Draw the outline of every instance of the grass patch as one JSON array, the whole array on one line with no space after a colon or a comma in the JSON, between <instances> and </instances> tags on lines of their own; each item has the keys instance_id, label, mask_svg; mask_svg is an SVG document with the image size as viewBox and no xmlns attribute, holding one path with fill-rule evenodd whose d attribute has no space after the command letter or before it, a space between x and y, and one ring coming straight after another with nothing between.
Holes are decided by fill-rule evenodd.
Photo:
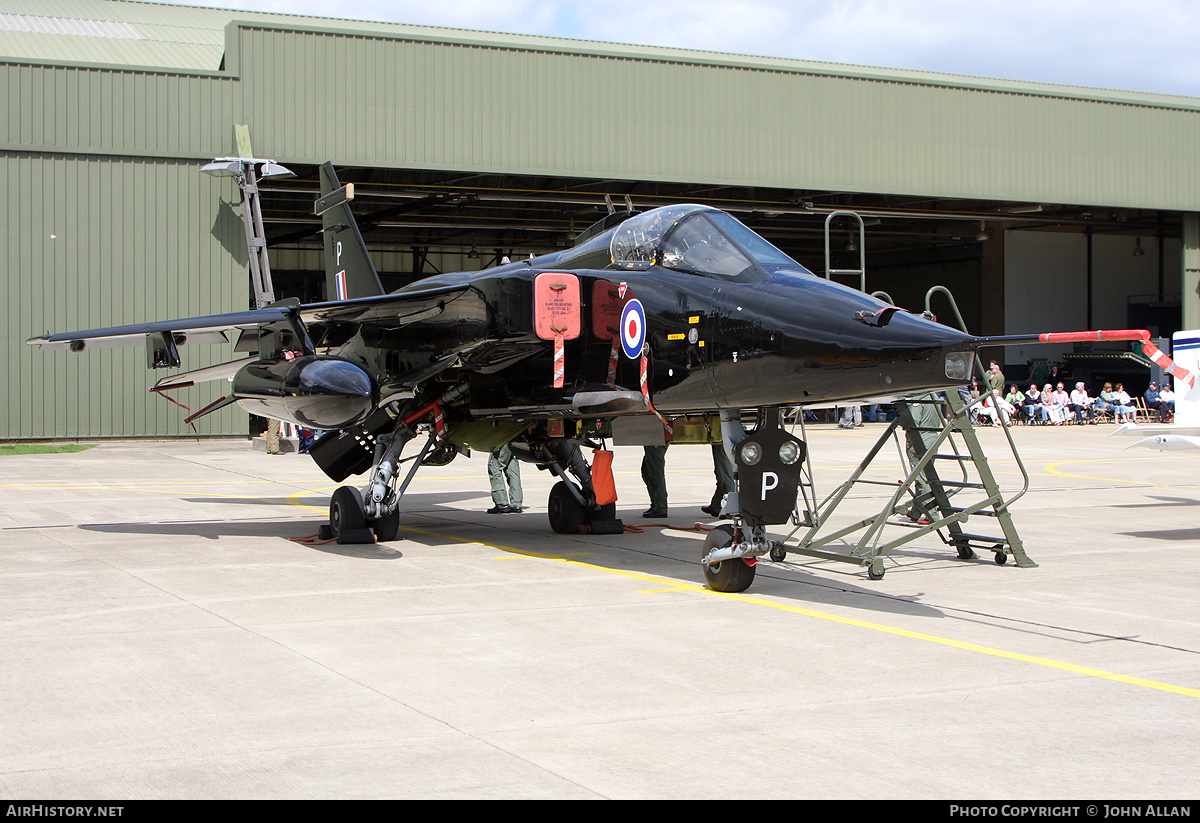
<instances>
[{"instance_id":1,"label":"grass patch","mask_svg":"<svg viewBox=\"0 0 1200 823\"><path fill-rule=\"evenodd\" d=\"M93 445L74 444L57 446L38 444L14 444L4 445L0 444L0 456L35 454L68 453L77 453L93 448Z\"/></svg>"}]
</instances>

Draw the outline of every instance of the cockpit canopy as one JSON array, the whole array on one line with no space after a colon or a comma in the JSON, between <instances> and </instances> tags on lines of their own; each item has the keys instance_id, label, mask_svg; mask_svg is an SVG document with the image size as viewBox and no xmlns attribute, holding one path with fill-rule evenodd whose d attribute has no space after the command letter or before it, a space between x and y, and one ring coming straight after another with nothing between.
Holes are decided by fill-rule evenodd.
<instances>
[{"instance_id":1,"label":"cockpit canopy","mask_svg":"<svg viewBox=\"0 0 1200 823\"><path fill-rule=\"evenodd\" d=\"M754 265L773 267L783 266L805 272L804 268L757 234L726 213L703 205L681 204L658 208L630 218L615 228L610 244L610 252L614 265L625 268L641 268L655 265L697 273L734 276Z\"/></svg>"}]
</instances>

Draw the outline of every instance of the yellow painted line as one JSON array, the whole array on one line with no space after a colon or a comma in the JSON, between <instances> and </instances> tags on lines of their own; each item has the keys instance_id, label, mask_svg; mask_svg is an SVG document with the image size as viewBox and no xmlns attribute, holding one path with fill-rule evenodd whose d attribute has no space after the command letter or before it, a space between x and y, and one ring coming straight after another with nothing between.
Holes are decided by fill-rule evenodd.
<instances>
[{"instance_id":1,"label":"yellow painted line","mask_svg":"<svg viewBox=\"0 0 1200 823\"><path fill-rule=\"evenodd\" d=\"M19 490L100 490L111 489L123 491L146 491L137 487L143 484L136 481L112 481L110 482L67 483L0 484L0 489ZM212 486L227 487L234 484L227 481L219 482L196 482L156 483L155 486L160 488L171 487L186 488ZM265 480L238 480L237 484L251 485L256 483L265 484L277 484L277 481Z\"/></svg>"},{"instance_id":2,"label":"yellow painted line","mask_svg":"<svg viewBox=\"0 0 1200 823\"><path fill-rule=\"evenodd\" d=\"M1029 663L1087 676L1114 681L1200 699L1200 690L1106 671L1041 657L1012 652L980 645L830 614L741 595L720 594L719 596L738 599L742 601L829 621L937 644L1001 658Z\"/></svg>"},{"instance_id":3,"label":"yellow painted line","mask_svg":"<svg viewBox=\"0 0 1200 823\"><path fill-rule=\"evenodd\" d=\"M1119 457L1064 461L1047 464L1042 469L1051 474L1076 479L1099 481L1165 488L1198 489L1200 486L1194 485L1167 484L1135 479L1102 477L1091 475L1076 474L1059 470L1059 466L1070 466L1080 464L1107 463L1126 464L1132 462L1179 460L1200 460L1200 458L1192 455L1172 456L1165 456L1149 457Z\"/></svg>"},{"instance_id":4,"label":"yellow painted line","mask_svg":"<svg viewBox=\"0 0 1200 823\"><path fill-rule=\"evenodd\" d=\"M586 557L591 556L595 553L589 552L577 552L575 553L567 553L556 555L536 555L550 559L562 559L570 557ZM491 558L498 560L524 559L523 555L507 554ZM477 542L475 541L462 541L465 542Z\"/></svg>"},{"instance_id":5,"label":"yellow painted line","mask_svg":"<svg viewBox=\"0 0 1200 823\"><path fill-rule=\"evenodd\" d=\"M716 592L704 586L661 578L637 572L609 568L566 558L579 555L548 554L422 529L400 526L403 531L496 549L510 555L551 560L591 571L596 571L668 587L642 590L646 593L663 593L686 592L719 597L785 612L1004 659L1012 660L1092 677L1200 699L1200 690L1106 671L1041 657L1023 654L895 627L841 616L746 595ZM285 499L291 505L322 512L321 508L298 502L299 497L321 492L334 487L323 487L294 493ZM1114 462L1107 460L1067 461L1047 466L1067 465L1073 462Z\"/></svg>"},{"instance_id":6,"label":"yellow painted line","mask_svg":"<svg viewBox=\"0 0 1200 823\"><path fill-rule=\"evenodd\" d=\"M700 585L674 581L637 572L610 568L568 559L563 556L545 554L478 540L466 540L461 537L424 530L401 527L407 531L484 546L520 556L551 560L580 568L652 583L661 586L666 583L667 588L643 590L649 592L688 592L724 598L762 607L949 647L999 658L1017 661L1087 676L1200 699L1200 690L1106 671L1041 657L1009 651L813 610L742 594L719 593Z\"/></svg>"}]
</instances>

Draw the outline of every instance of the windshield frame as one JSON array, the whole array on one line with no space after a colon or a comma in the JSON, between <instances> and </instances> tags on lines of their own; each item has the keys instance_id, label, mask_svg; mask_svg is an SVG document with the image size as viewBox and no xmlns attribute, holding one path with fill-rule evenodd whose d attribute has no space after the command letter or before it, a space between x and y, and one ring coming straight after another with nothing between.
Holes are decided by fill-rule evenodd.
<instances>
[{"instance_id":1,"label":"windshield frame","mask_svg":"<svg viewBox=\"0 0 1200 823\"><path fill-rule=\"evenodd\" d=\"M712 207L696 204L678 204L648 211L631 218L615 228L610 243L610 257L615 267L629 269L644 269L654 266L701 275L735 278L753 267L764 270L789 269L810 274L807 269L729 213ZM709 238L719 238L719 243L701 241L685 247L683 253L671 244L680 245L681 233L690 229ZM683 261L687 248L699 249L702 244L706 246L708 260Z\"/></svg>"}]
</instances>

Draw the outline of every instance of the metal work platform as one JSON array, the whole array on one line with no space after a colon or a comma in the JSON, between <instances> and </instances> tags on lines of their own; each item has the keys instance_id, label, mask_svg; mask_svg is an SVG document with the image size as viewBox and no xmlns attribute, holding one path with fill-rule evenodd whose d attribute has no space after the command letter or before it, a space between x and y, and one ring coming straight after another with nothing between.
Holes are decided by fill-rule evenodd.
<instances>
[{"instance_id":1,"label":"metal work platform","mask_svg":"<svg viewBox=\"0 0 1200 823\"><path fill-rule=\"evenodd\" d=\"M962 558L974 558L977 550L994 552L997 564L1005 564L1011 554L1020 568L1037 566L1025 552L1008 507L1028 490L1029 478L1004 419L996 415L1024 481L1021 488L1006 499L988 463L971 419L982 400L967 402L955 391L943 396L930 394L895 402L897 415L850 476L818 504L810 462L806 458L793 528L770 556L778 562L791 553L867 566L870 579L883 578L885 554L928 534L935 533ZM835 527L834 514L853 489L863 486L887 487L894 490L877 514ZM865 475L880 461L889 441L896 443L905 476L899 482L870 479ZM966 528L970 518L986 518L989 525L982 534ZM806 439L801 415L801 439ZM799 534L796 544L788 542Z\"/></svg>"}]
</instances>

